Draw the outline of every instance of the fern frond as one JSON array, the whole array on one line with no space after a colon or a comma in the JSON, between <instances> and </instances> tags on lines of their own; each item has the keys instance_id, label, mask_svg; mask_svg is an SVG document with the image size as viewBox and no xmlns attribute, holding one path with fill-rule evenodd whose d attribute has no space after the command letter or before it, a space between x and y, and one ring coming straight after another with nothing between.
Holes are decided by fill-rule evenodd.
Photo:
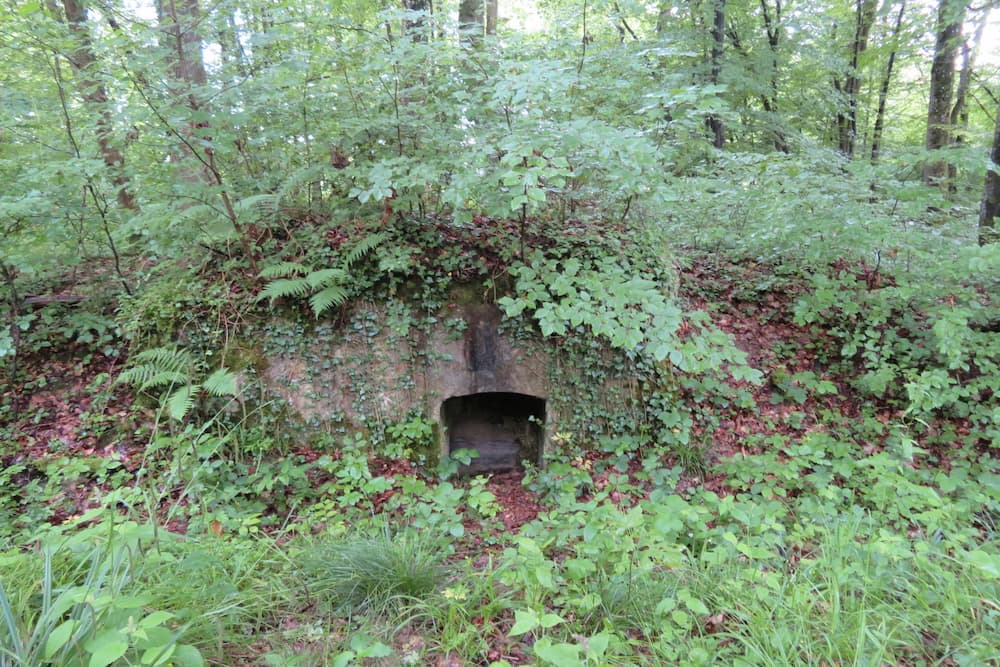
<instances>
[{"instance_id":1,"label":"fern frond","mask_svg":"<svg viewBox=\"0 0 1000 667\"><path fill-rule=\"evenodd\" d=\"M171 394L164 404L168 415L172 418L179 421L183 419L193 406L195 396L200 389L199 384L189 384L181 387Z\"/></svg>"},{"instance_id":2,"label":"fern frond","mask_svg":"<svg viewBox=\"0 0 1000 667\"><path fill-rule=\"evenodd\" d=\"M319 288L334 283L342 283L347 280L348 275L345 271L335 268L328 268L311 272L306 278L307 283L314 288Z\"/></svg>"},{"instance_id":3,"label":"fern frond","mask_svg":"<svg viewBox=\"0 0 1000 667\"><path fill-rule=\"evenodd\" d=\"M287 261L282 262L263 268L258 274L260 278L269 279L306 274L310 272L310 268L297 262Z\"/></svg>"},{"instance_id":4,"label":"fern frond","mask_svg":"<svg viewBox=\"0 0 1000 667\"><path fill-rule=\"evenodd\" d=\"M333 305L340 306L348 299L348 294L344 287L340 285L335 284L329 286L310 297L309 301L312 309L317 318L326 310Z\"/></svg>"},{"instance_id":5,"label":"fern frond","mask_svg":"<svg viewBox=\"0 0 1000 667\"><path fill-rule=\"evenodd\" d=\"M152 374L143 381L137 388L141 391L145 391L149 389L163 387L170 387L187 384L190 378L187 372L159 371Z\"/></svg>"},{"instance_id":6,"label":"fern frond","mask_svg":"<svg viewBox=\"0 0 1000 667\"><path fill-rule=\"evenodd\" d=\"M238 201L234 206L235 211L240 219L246 222L252 222L266 216L274 215L279 209L279 197L274 194L261 194L244 198Z\"/></svg>"},{"instance_id":7,"label":"fern frond","mask_svg":"<svg viewBox=\"0 0 1000 667\"><path fill-rule=\"evenodd\" d=\"M187 226L192 222L206 223L215 219L226 219L225 212L215 206L208 204L199 204L184 209L176 214L170 227L175 227L180 225Z\"/></svg>"},{"instance_id":8,"label":"fern frond","mask_svg":"<svg viewBox=\"0 0 1000 667\"><path fill-rule=\"evenodd\" d=\"M131 367L121 373L116 382L137 386L141 391L149 388L181 384L186 384L189 380L191 370L194 366L194 360L188 352L173 348L158 347L145 350L133 356L131 360Z\"/></svg>"},{"instance_id":9,"label":"fern frond","mask_svg":"<svg viewBox=\"0 0 1000 667\"><path fill-rule=\"evenodd\" d=\"M170 370L180 372L185 370L192 366L194 361L190 353L186 350L162 346L144 350L136 354L131 360L136 363L153 365L162 370Z\"/></svg>"},{"instance_id":10,"label":"fern frond","mask_svg":"<svg viewBox=\"0 0 1000 667\"><path fill-rule=\"evenodd\" d=\"M352 248L345 258L345 266L349 267L387 239L388 235L384 232L378 232L368 235Z\"/></svg>"},{"instance_id":11,"label":"fern frond","mask_svg":"<svg viewBox=\"0 0 1000 667\"><path fill-rule=\"evenodd\" d=\"M256 299L258 301L269 299L273 302L275 299L286 297L303 297L309 292L310 288L309 284L305 278L290 278L271 281L261 292Z\"/></svg>"},{"instance_id":12,"label":"fern frond","mask_svg":"<svg viewBox=\"0 0 1000 667\"><path fill-rule=\"evenodd\" d=\"M210 396L235 396L238 392L238 375L235 373L223 367L216 370L203 380L202 387Z\"/></svg>"},{"instance_id":13,"label":"fern frond","mask_svg":"<svg viewBox=\"0 0 1000 667\"><path fill-rule=\"evenodd\" d=\"M315 181L321 178L326 172L326 165L310 165L302 167L286 177L277 193L278 199L282 202L287 202L294 191L307 184Z\"/></svg>"}]
</instances>

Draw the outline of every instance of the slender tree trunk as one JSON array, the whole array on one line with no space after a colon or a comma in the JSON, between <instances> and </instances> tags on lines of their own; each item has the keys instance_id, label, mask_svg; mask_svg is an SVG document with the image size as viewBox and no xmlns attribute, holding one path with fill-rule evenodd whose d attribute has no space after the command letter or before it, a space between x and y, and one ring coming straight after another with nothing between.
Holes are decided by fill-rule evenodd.
<instances>
[{"instance_id":1,"label":"slender tree trunk","mask_svg":"<svg viewBox=\"0 0 1000 667\"><path fill-rule=\"evenodd\" d=\"M964 0L940 0L936 25L936 42L932 64L925 147L929 151L943 148L949 145L951 136L950 128L955 72L955 60L961 36L961 28L965 13ZM938 184L946 181L949 173L949 163L940 160L931 162L924 166L923 177L926 184Z\"/></svg>"},{"instance_id":2,"label":"slender tree trunk","mask_svg":"<svg viewBox=\"0 0 1000 667\"><path fill-rule=\"evenodd\" d=\"M193 119L186 128L178 129L159 111L145 93L140 92L160 120L180 142L181 176L191 183L201 182L217 188L224 212L237 235L245 256L256 271L256 263L245 228L240 221L226 186L211 143L211 129L208 122L196 119L202 108L199 89L208 83L202 52L202 43L198 30L201 19L198 0L157 0L156 5L160 28L167 36L166 42L171 53L169 70L172 76L171 84L175 95L190 109Z\"/></svg>"},{"instance_id":3,"label":"slender tree trunk","mask_svg":"<svg viewBox=\"0 0 1000 667\"><path fill-rule=\"evenodd\" d=\"M416 20L405 20L403 23L403 34L408 34L413 42L427 42L429 36L426 30L426 18L422 17ZM429 13L431 9L430 0L403 0L403 5L404 9Z\"/></svg>"},{"instance_id":4,"label":"slender tree trunk","mask_svg":"<svg viewBox=\"0 0 1000 667\"><path fill-rule=\"evenodd\" d=\"M778 77L779 73L779 49L783 29L781 25L782 17L782 9L781 0L775 0L774 14L772 15L766 0L760 0L760 4L771 57L771 64L769 80L769 91L761 95L762 104L766 113L772 117L773 122L777 122ZM776 127L772 131L774 148L783 153L788 153L790 149L786 138L781 129Z\"/></svg>"},{"instance_id":5,"label":"slender tree trunk","mask_svg":"<svg viewBox=\"0 0 1000 667\"><path fill-rule=\"evenodd\" d=\"M484 0L461 0L459 11L459 27L462 34L462 41L472 44L477 44L481 42L484 31Z\"/></svg>"},{"instance_id":6,"label":"slender tree trunk","mask_svg":"<svg viewBox=\"0 0 1000 667\"><path fill-rule=\"evenodd\" d=\"M966 103L976 59L988 17L988 10L984 10L980 16L972 37L961 45L962 55L962 67L959 74L959 79L955 95L955 101L950 114L950 123L954 129L962 129L968 126L968 113ZM953 143L958 144L963 143L963 136L961 132L956 132L953 136Z\"/></svg>"},{"instance_id":7,"label":"slender tree trunk","mask_svg":"<svg viewBox=\"0 0 1000 667\"><path fill-rule=\"evenodd\" d=\"M987 170L983 199L980 207L978 229L978 238L979 246L1000 241L1000 235L997 230L997 221L1000 216L1000 166L1000 105L998 103L992 149L990 155L992 163Z\"/></svg>"},{"instance_id":8,"label":"slender tree trunk","mask_svg":"<svg viewBox=\"0 0 1000 667\"><path fill-rule=\"evenodd\" d=\"M92 47L91 38L86 16L86 9L81 0L63 0L63 7L68 25L77 45L70 58L73 68L82 78L79 86L84 102L98 112L96 140L104 162L113 175L113 181L118 189L116 197L119 206L126 209L135 210L137 206L129 187L129 178L123 173L124 159L122 153L112 142L110 137L113 125L106 88L102 81L93 77L96 59Z\"/></svg>"},{"instance_id":9,"label":"slender tree trunk","mask_svg":"<svg viewBox=\"0 0 1000 667\"><path fill-rule=\"evenodd\" d=\"M714 85L719 83L724 48L726 15L726 0L715 0L713 14L711 58L711 67L710 82ZM725 132L723 120L714 114L707 119L707 123L713 135L713 146L719 150L725 147Z\"/></svg>"},{"instance_id":10,"label":"slender tree trunk","mask_svg":"<svg viewBox=\"0 0 1000 667\"><path fill-rule=\"evenodd\" d=\"M498 18L498 0L486 0L486 34L491 36L496 35Z\"/></svg>"},{"instance_id":11,"label":"slender tree trunk","mask_svg":"<svg viewBox=\"0 0 1000 667\"><path fill-rule=\"evenodd\" d=\"M888 57L886 68L880 87L878 105L874 127L871 149L871 162L877 162L880 155L885 113L898 45L901 28L907 0L902 0L893 29L891 40L892 47Z\"/></svg>"},{"instance_id":12,"label":"slender tree trunk","mask_svg":"<svg viewBox=\"0 0 1000 667\"><path fill-rule=\"evenodd\" d=\"M185 84L190 95L190 88L203 85L207 82L202 53L202 43L199 33L200 16L198 0L157 0L157 10L161 29L169 36L169 47L172 52L170 67L174 80Z\"/></svg>"},{"instance_id":13,"label":"slender tree trunk","mask_svg":"<svg viewBox=\"0 0 1000 667\"><path fill-rule=\"evenodd\" d=\"M861 86L860 58L867 49L870 32L875 19L876 4L875 0L856 0L855 30L851 48L851 57L848 72L841 90L846 98L846 110L840 112L837 117L838 133L838 143L840 151L849 158L853 157L856 143L858 98Z\"/></svg>"}]
</instances>

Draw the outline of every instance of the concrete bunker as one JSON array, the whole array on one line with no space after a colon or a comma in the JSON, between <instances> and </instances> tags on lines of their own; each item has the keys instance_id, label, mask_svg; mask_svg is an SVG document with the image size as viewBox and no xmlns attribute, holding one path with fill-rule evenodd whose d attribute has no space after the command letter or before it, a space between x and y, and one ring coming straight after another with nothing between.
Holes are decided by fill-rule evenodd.
<instances>
[{"instance_id":1,"label":"concrete bunker","mask_svg":"<svg viewBox=\"0 0 1000 667\"><path fill-rule=\"evenodd\" d=\"M545 437L546 400L523 393L490 391L451 397L442 403L440 416L449 455L461 449L476 450L480 455L460 471L467 473L506 471L521 467L524 461L537 465L541 463Z\"/></svg>"}]
</instances>

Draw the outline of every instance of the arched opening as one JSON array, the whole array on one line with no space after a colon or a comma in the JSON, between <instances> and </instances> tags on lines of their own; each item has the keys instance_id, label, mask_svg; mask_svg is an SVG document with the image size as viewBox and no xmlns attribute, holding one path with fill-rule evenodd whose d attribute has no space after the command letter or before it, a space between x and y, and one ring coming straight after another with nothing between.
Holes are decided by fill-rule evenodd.
<instances>
[{"instance_id":1,"label":"arched opening","mask_svg":"<svg viewBox=\"0 0 1000 667\"><path fill-rule=\"evenodd\" d=\"M534 396L508 392L486 392L454 397L445 400L441 408L442 423L446 430L449 454L461 449L476 450L480 455L460 471L467 473L492 472L510 470L521 466L523 461L540 464L544 436L545 400Z\"/></svg>"}]
</instances>

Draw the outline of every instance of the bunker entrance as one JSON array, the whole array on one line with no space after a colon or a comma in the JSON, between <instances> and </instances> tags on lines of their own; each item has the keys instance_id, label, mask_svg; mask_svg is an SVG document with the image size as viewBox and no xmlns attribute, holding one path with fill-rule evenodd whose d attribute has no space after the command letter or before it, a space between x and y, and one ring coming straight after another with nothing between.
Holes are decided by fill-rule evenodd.
<instances>
[{"instance_id":1,"label":"bunker entrance","mask_svg":"<svg viewBox=\"0 0 1000 667\"><path fill-rule=\"evenodd\" d=\"M487 392L449 398L442 405L442 421L447 431L449 454L461 449L474 449L480 455L460 471L465 473L496 472L516 469L525 460L535 464L540 463L544 434L545 400L524 394L503 392Z\"/></svg>"}]
</instances>

